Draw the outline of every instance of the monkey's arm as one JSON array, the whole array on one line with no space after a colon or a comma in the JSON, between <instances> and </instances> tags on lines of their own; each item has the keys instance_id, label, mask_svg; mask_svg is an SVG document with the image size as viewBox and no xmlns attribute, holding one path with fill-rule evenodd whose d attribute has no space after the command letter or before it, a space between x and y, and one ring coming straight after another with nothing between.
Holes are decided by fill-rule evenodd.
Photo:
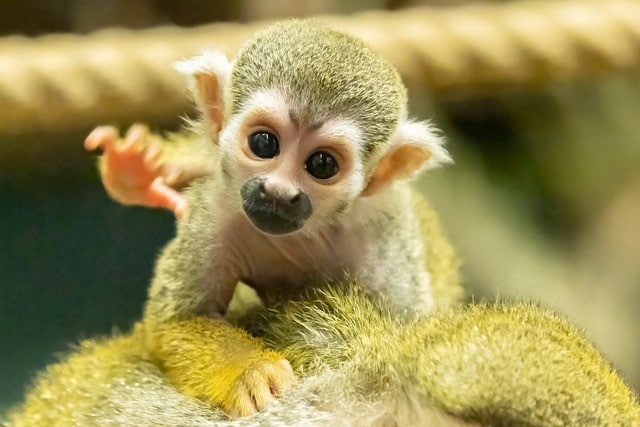
<instances>
[{"instance_id":1,"label":"monkey's arm","mask_svg":"<svg viewBox=\"0 0 640 427\"><path fill-rule=\"evenodd\" d=\"M129 129L124 138L119 138L117 129L109 126L96 127L85 140L85 149L90 150L102 148L104 152L100 159L99 166L102 181L109 195L117 201L124 204L166 208L172 211L178 216L184 215L187 208L186 200L178 191L194 179L211 173L211 161L195 136L185 133L178 134L169 139L150 133L144 125L136 124Z\"/></svg>"},{"instance_id":2,"label":"monkey's arm","mask_svg":"<svg viewBox=\"0 0 640 427\"><path fill-rule=\"evenodd\" d=\"M203 316L192 317L186 320L165 320L151 319L145 318L145 339L149 353L162 369L167 379L179 392L215 405L234 417L251 415L262 410L294 383L295 376L289 363L281 353L266 348L261 339L252 337L245 331L221 318L215 319Z\"/></svg>"},{"instance_id":3,"label":"monkey's arm","mask_svg":"<svg viewBox=\"0 0 640 427\"><path fill-rule=\"evenodd\" d=\"M198 317L187 321L175 322L167 322L158 326L154 332L152 353L160 362L169 380L177 389L186 394L216 404L231 416L248 416L265 407L276 396L281 394L285 385L294 380L294 375L289 362L277 352L265 349L262 340L252 337L246 332L224 321L202 317Z\"/></svg>"},{"instance_id":4,"label":"monkey's arm","mask_svg":"<svg viewBox=\"0 0 640 427\"><path fill-rule=\"evenodd\" d=\"M238 282L238 274L224 257L236 250L231 242L220 241L215 234L216 225L210 216L215 200L209 198L211 177L194 183L187 192L188 201L194 202L186 218L179 221L177 237L164 249L158 261L144 312L143 322L147 349L164 370L168 379L182 393L205 400L233 415L245 416L261 410L285 389L294 383L294 374L289 364L281 354L265 349L261 340L252 338L244 331L228 323L222 318L229 310L229 305Z\"/></svg>"},{"instance_id":5,"label":"monkey's arm","mask_svg":"<svg viewBox=\"0 0 640 427\"><path fill-rule=\"evenodd\" d=\"M261 339L252 337L245 331L221 319L216 319L201 316L183 320L171 320L153 323L147 320L145 335L147 347L151 355L162 369L167 379L179 392L212 404L234 417L251 415L262 410L294 383L295 376L289 363L281 353L266 348Z\"/></svg>"}]
</instances>

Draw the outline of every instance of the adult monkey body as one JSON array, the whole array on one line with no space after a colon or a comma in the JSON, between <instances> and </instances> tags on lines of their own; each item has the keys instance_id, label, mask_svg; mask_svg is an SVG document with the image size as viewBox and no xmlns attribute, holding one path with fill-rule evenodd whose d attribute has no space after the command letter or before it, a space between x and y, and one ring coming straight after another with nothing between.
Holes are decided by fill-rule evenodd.
<instances>
[{"instance_id":1,"label":"adult monkey body","mask_svg":"<svg viewBox=\"0 0 640 427\"><path fill-rule=\"evenodd\" d=\"M524 304L483 306L438 310L432 316L404 319L391 315L384 305L348 289L330 291L284 307L281 311L267 310L252 323L267 325L257 331L271 347L283 352L301 375L299 383L281 399L251 417L230 421L223 412L177 391L150 357L141 340L142 331L139 327L130 335L97 342L84 342L79 351L62 363L49 367L22 405L11 416L8 423L11 427L66 426L214 426L297 425L304 421L309 425L409 426L414 425L444 426L479 425L505 426L640 425L640 409L634 395L587 340L565 319L534 306Z\"/></svg>"},{"instance_id":2,"label":"adult monkey body","mask_svg":"<svg viewBox=\"0 0 640 427\"><path fill-rule=\"evenodd\" d=\"M189 211L179 225L178 237L168 246L159 263L142 325L130 336L93 347L50 374L32 394L21 419L33 421L50 401L51 390L63 390L65 378L81 378L92 366L87 357L96 356L97 370L105 379L93 388L120 392L101 399L74 416L96 416L95 422L126 422L132 424L191 424L221 416L182 395L190 395L212 403L235 415L248 415L266 406L280 391L291 386L293 376L284 355L306 379L264 414L271 421L330 418L382 424L459 420L500 424L513 422L614 420L618 415L637 420L637 406L630 391L576 332L557 321L543 331L562 338L559 346L546 345L538 355L546 359L564 348L567 360L548 373L571 371L591 393L564 416L556 397L567 394L533 378L512 412L503 410L514 391L508 387L486 402L487 393L504 385L491 380L503 366L504 351L490 361L491 348L482 348L489 333L503 349L513 345L526 354L531 343L521 335L523 319L544 324L545 315L533 308L457 312L426 317L419 316L455 300L459 293L453 255L433 219L421 221L413 204L419 203L404 185L388 188L423 166L448 158L428 126L406 121L406 93L395 71L372 51L354 39L309 22L289 22L262 32L243 49L233 67L219 54L208 54L182 65L191 77L197 100L204 115L204 134L218 143L201 146L215 163L188 191ZM304 294L304 286L321 284L326 278L358 284L356 291L321 296L324 304L290 305L281 316L267 311L267 329L258 332L271 344L271 349L221 319L238 279L251 283L269 303ZM172 400L179 408L175 419L148 412L149 405ZM544 394L549 408L529 407L527 399ZM103 128L92 138L106 146L113 135ZM72 405L57 411L60 418L71 417ZM119 395L141 386L132 400ZM469 348L480 352L465 366ZM154 179L157 192L173 197ZM588 380L591 370L597 371L600 382ZM511 321L517 326L514 334L504 327ZM524 368L532 368L540 361L534 357ZM588 364L581 359L582 348L588 353ZM145 346L136 347L136 338L144 338ZM162 374L147 359L158 361ZM184 206L171 205L184 215ZM487 375L473 376L484 368ZM362 295L374 295L373 303Z\"/></svg>"}]
</instances>

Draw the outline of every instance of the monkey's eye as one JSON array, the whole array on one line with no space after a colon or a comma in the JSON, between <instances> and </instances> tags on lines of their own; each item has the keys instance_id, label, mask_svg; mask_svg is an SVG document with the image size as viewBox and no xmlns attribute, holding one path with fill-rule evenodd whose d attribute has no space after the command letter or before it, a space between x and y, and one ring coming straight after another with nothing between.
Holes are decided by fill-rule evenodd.
<instances>
[{"instance_id":1,"label":"monkey's eye","mask_svg":"<svg viewBox=\"0 0 640 427\"><path fill-rule=\"evenodd\" d=\"M249 147L255 155L261 158L272 158L276 156L280 153L279 148L279 143L278 139L274 134L264 131L260 131L250 135L248 141Z\"/></svg>"},{"instance_id":2,"label":"monkey's eye","mask_svg":"<svg viewBox=\"0 0 640 427\"><path fill-rule=\"evenodd\" d=\"M335 176L338 172L338 164L335 158L327 152L319 151L312 154L307 160L305 164L305 169L314 177L320 179L327 179Z\"/></svg>"}]
</instances>

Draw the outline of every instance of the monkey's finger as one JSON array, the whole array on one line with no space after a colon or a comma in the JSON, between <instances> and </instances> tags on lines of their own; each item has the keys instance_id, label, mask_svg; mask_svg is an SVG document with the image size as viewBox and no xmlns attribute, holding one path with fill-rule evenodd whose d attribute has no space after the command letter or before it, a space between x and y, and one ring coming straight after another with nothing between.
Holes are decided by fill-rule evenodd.
<instances>
[{"instance_id":1,"label":"monkey's finger","mask_svg":"<svg viewBox=\"0 0 640 427\"><path fill-rule=\"evenodd\" d=\"M175 167L165 166L162 169L162 173L164 181L167 185L174 186L183 180L184 171Z\"/></svg>"},{"instance_id":2,"label":"monkey's finger","mask_svg":"<svg viewBox=\"0 0 640 427\"><path fill-rule=\"evenodd\" d=\"M148 133L148 128L144 125L138 123L131 126L128 130L124 138L123 145L119 148L123 151L127 151L131 150L140 151L144 148L143 144L146 137Z\"/></svg>"},{"instance_id":3,"label":"monkey's finger","mask_svg":"<svg viewBox=\"0 0 640 427\"><path fill-rule=\"evenodd\" d=\"M158 160L159 160L161 153L161 147L159 143L153 141L146 150L144 154L144 164L148 170L154 172L159 170Z\"/></svg>"},{"instance_id":4,"label":"monkey's finger","mask_svg":"<svg viewBox=\"0 0 640 427\"><path fill-rule=\"evenodd\" d=\"M274 396L272 393L271 388L267 379L262 375L256 375L250 385L249 383L249 388L251 391L252 399L258 411L263 410L268 404L274 400Z\"/></svg>"},{"instance_id":5,"label":"monkey's finger","mask_svg":"<svg viewBox=\"0 0 640 427\"><path fill-rule=\"evenodd\" d=\"M152 183L143 201L143 205L151 207L161 207L173 211L175 215L179 218L183 217L186 213L188 207L186 199L178 192L165 184L162 180L162 178L156 178Z\"/></svg>"},{"instance_id":6,"label":"monkey's finger","mask_svg":"<svg viewBox=\"0 0 640 427\"><path fill-rule=\"evenodd\" d=\"M229 411L231 416L236 417L244 417L249 416L254 414L259 410L256 406L255 402L250 393L247 385L243 383L240 383L235 391L236 395L233 404L234 408Z\"/></svg>"},{"instance_id":7,"label":"monkey's finger","mask_svg":"<svg viewBox=\"0 0 640 427\"><path fill-rule=\"evenodd\" d=\"M88 151L92 151L100 147L106 148L118 139L118 133L117 129L111 126L99 126L92 130L89 135L85 139L84 144L84 148Z\"/></svg>"},{"instance_id":8,"label":"monkey's finger","mask_svg":"<svg viewBox=\"0 0 640 427\"><path fill-rule=\"evenodd\" d=\"M287 391L296 380L296 376L288 360L282 359L270 366L267 372L269 380L269 385L272 395L278 396Z\"/></svg>"}]
</instances>

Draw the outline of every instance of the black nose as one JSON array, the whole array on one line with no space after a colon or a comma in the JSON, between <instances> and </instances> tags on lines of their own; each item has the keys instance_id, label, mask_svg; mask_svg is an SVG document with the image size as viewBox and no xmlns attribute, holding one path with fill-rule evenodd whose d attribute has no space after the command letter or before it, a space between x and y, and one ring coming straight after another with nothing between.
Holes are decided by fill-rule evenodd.
<instances>
[{"instance_id":1,"label":"black nose","mask_svg":"<svg viewBox=\"0 0 640 427\"><path fill-rule=\"evenodd\" d=\"M246 182L241 189L243 208L250 221L260 230L269 234L284 234L291 233L302 228L306 220L311 216L313 209L309 197L302 190L292 196L284 198L278 194L268 191L264 183L264 178L256 177Z\"/></svg>"}]
</instances>

